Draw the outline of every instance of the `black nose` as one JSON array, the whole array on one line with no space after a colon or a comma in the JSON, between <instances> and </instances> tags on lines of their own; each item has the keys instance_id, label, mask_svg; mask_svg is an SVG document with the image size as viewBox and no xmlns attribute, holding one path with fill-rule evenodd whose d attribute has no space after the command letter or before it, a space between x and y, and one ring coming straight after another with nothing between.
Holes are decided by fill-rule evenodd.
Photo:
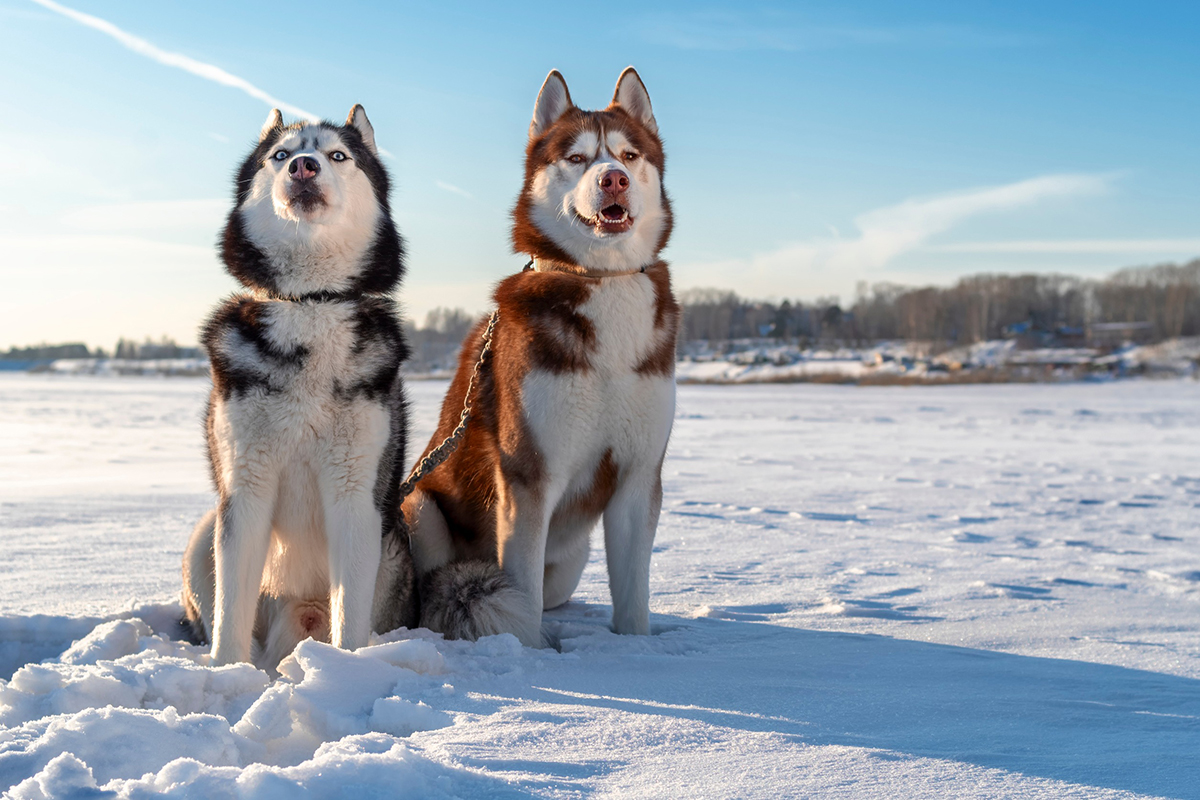
<instances>
[{"instance_id":1,"label":"black nose","mask_svg":"<svg viewBox=\"0 0 1200 800\"><path fill-rule=\"evenodd\" d=\"M308 156L298 156L291 161L288 170L293 179L298 180L306 180L314 177L320 172L320 163L315 159Z\"/></svg>"}]
</instances>

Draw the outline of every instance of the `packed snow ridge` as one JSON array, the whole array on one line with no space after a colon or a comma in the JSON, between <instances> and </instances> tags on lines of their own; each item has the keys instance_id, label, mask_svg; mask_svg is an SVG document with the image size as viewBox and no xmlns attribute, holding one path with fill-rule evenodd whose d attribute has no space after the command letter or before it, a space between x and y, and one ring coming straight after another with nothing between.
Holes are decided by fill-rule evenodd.
<instances>
[{"instance_id":1,"label":"packed snow ridge","mask_svg":"<svg viewBox=\"0 0 1200 800\"><path fill-rule=\"evenodd\" d=\"M284 661L277 681L248 665L210 666L208 650L180 639L179 560L191 525L212 503L198 432L207 380L0 374L0 610L0 791L13 798L639 797L1056 798L1200 797L1200 624L1200 382L1190 380L1020 385L868 388L830 385L681 386L675 431L664 471L665 502L652 565L652 636L613 635L602 547L595 551L572 602L547 614L548 649L523 648L511 635L460 643L423 630L394 630L353 653L308 640ZM410 384L416 442L432 431L445 383Z\"/></svg>"}]
</instances>

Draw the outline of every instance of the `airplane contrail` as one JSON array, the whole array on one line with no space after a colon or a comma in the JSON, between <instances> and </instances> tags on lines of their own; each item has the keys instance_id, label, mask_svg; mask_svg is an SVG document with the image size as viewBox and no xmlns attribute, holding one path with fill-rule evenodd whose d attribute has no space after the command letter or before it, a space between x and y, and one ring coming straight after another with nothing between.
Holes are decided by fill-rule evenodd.
<instances>
[{"instance_id":1,"label":"airplane contrail","mask_svg":"<svg viewBox=\"0 0 1200 800\"><path fill-rule=\"evenodd\" d=\"M319 116L274 97L251 83L214 65L199 61L182 54L166 51L141 38L127 32L105 20L61 5L51 0L30 0L38 5L110 36L126 48L166 66L177 68L196 76L218 84L241 90L246 94L290 115L319 122Z\"/></svg>"}]
</instances>

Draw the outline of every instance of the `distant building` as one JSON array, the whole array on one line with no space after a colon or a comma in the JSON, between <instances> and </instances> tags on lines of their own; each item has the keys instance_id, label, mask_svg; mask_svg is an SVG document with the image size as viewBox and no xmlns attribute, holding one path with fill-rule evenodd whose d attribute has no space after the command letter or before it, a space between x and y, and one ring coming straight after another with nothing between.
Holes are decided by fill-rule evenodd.
<instances>
[{"instance_id":1,"label":"distant building","mask_svg":"<svg viewBox=\"0 0 1200 800\"><path fill-rule=\"evenodd\" d=\"M1094 323L1088 326L1088 342L1092 347L1106 349L1116 348L1126 343L1145 344L1153 338L1154 329L1151 322L1107 322L1105 323Z\"/></svg>"}]
</instances>

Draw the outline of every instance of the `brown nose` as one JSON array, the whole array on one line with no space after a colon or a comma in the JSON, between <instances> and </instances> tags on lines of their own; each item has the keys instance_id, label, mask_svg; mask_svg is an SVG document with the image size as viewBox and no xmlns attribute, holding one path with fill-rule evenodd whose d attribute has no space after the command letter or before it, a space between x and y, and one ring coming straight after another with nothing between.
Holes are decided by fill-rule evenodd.
<instances>
[{"instance_id":1,"label":"brown nose","mask_svg":"<svg viewBox=\"0 0 1200 800\"><path fill-rule=\"evenodd\" d=\"M599 177L599 184L601 188L606 194L613 195L617 195L627 190L629 185L629 177L624 171L618 170L609 170Z\"/></svg>"},{"instance_id":2,"label":"brown nose","mask_svg":"<svg viewBox=\"0 0 1200 800\"><path fill-rule=\"evenodd\" d=\"M316 176L320 170L320 163L315 159L308 156L299 156L292 160L288 170L293 180L307 180Z\"/></svg>"}]
</instances>

